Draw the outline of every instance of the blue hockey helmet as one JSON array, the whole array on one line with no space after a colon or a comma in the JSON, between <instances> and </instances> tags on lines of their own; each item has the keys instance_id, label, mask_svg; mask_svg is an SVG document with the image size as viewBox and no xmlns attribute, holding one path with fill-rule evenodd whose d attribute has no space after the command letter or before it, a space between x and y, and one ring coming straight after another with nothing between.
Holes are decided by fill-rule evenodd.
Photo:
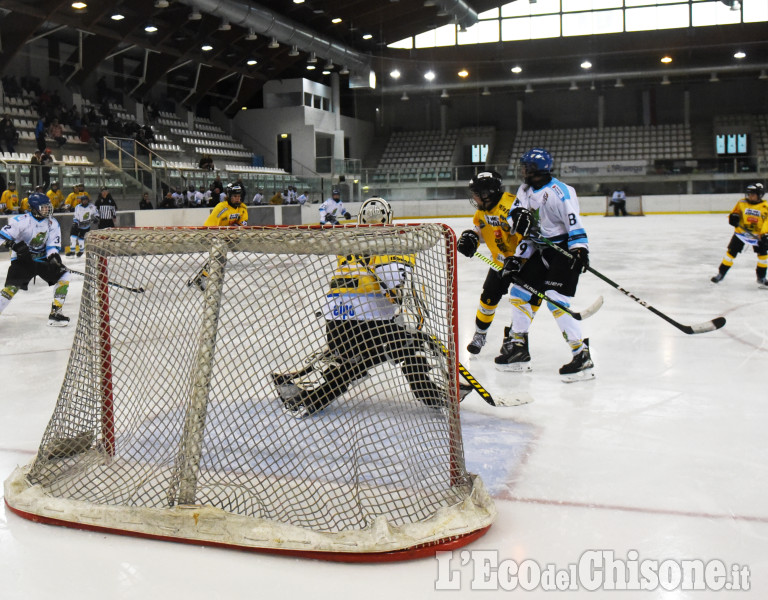
<instances>
[{"instance_id":1,"label":"blue hockey helmet","mask_svg":"<svg viewBox=\"0 0 768 600\"><path fill-rule=\"evenodd\" d=\"M28 202L31 214L37 219L40 220L49 217L52 212L52 205L49 198L45 194L39 193L31 193L28 198Z\"/></svg>"},{"instance_id":2,"label":"blue hockey helmet","mask_svg":"<svg viewBox=\"0 0 768 600\"><path fill-rule=\"evenodd\" d=\"M528 185L532 184L534 179L549 176L553 166L553 160L550 154L546 149L540 148L532 148L520 157L521 177Z\"/></svg>"}]
</instances>

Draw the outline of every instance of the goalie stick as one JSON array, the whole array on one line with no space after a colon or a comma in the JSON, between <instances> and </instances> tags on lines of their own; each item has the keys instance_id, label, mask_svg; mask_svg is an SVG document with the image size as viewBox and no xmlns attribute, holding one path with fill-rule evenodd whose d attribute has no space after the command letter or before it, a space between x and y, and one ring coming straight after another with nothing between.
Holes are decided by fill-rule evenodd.
<instances>
[{"instance_id":1,"label":"goalie stick","mask_svg":"<svg viewBox=\"0 0 768 600\"><path fill-rule=\"evenodd\" d=\"M515 277L514 283L521 287L535 296L553 305L574 317L577 320L583 320L593 315L602 307L604 300L600 295L598 299L585 309L581 311L576 311L569 307L549 297L544 293ZM488 257L477 251L473 254L488 264L494 269L498 271L502 271L502 266L491 258Z\"/></svg>"},{"instance_id":2,"label":"goalie stick","mask_svg":"<svg viewBox=\"0 0 768 600\"><path fill-rule=\"evenodd\" d=\"M120 289L135 293L143 293L146 291L144 287L132 287L124 285L111 281L107 280L107 284ZM66 267L68 271L74 274L85 277L86 275L85 273Z\"/></svg>"},{"instance_id":3,"label":"goalie stick","mask_svg":"<svg viewBox=\"0 0 768 600\"><path fill-rule=\"evenodd\" d=\"M686 325L678 322L652 306L590 266L587 266L586 269L619 291L686 334L696 334L714 331L721 328L725 325L726 321L724 317L720 316L708 321L692 325ZM535 242L539 242L551 247L566 257L573 258L572 254L546 238L540 237L531 239Z\"/></svg>"}]
</instances>

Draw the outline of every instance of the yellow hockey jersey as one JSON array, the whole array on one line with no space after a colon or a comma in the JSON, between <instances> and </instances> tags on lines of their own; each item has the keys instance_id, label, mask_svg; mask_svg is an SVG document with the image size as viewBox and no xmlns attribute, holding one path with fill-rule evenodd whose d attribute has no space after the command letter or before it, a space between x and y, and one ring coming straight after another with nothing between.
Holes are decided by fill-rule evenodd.
<instances>
[{"instance_id":1,"label":"yellow hockey jersey","mask_svg":"<svg viewBox=\"0 0 768 600\"><path fill-rule=\"evenodd\" d=\"M485 242L494 259L502 264L505 258L514 255L517 247L522 238L519 234L513 232L507 220L511 207L517 197L513 194L505 192L499 202L490 211L476 210L473 219L475 230Z\"/></svg>"},{"instance_id":2,"label":"yellow hockey jersey","mask_svg":"<svg viewBox=\"0 0 768 600\"><path fill-rule=\"evenodd\" d=\"M415 255L399 255L377 256L352 255L337 257L337 267L331 280L324 310L324 317L329 320L392 320L397 313L400 289L406 282L415 264Z\"/></svg>"},{"instance_id":3,"label":"yellow hockey jersey","mask_svg":"<svg viewBox=\"0 0 768 600\"><path fill-rule=\"evenodd\" d=\"M64 197L62 192L60 189L55 191L51 188L46 194L50 200L54 210L58 210L64 201Z\"/></svg>"},{"instance_id":4,"label":"yellow hockey jersey","mask_svg":"<svg viewBox=\"0 0 768 600\"><path fill-rule=\"evenodd\" d=\"M739 238L748 243L754 245L761 234L768 233L768 200L763 200L756 204L751 204L743 197L735 206L731 213L740 215L740 220L739 224L735 229L735 233Z\"/></svg>"},{"instance_id":5,"label":"yellow hockey jersey","mask_svg":"<svg viewBox=\"0 0 768 600\"><path fill-rule=\"evenodd\" d=\"M5 212L9 212L14 210L18 208L19 201L18 196L18 192L15 190L12 191L7 188L0 197L0 213Z\"/></svg>"},{"instance_id":6,"label":"yellow hockey jersey","mask_svg":"<svg viewBox=\"0 0 768 600\"><path fill-rule=\"evenodd\" d=\"M246 206L242 203L236 208L231 207L226 200L217 204L207 218L203 225L207 227L226 226L247 225L248 214Z\"/></svg>"}]
</instances>

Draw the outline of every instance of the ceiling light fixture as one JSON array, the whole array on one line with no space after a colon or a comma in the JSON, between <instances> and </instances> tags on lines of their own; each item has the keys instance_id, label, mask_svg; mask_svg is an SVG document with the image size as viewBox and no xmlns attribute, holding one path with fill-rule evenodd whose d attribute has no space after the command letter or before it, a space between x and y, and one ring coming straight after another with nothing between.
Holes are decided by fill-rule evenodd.
<instances>
[{"instance_id":1,"label":"ceiling light fixture","mask_svg":"<svg viewBox=\"0 0 768 600\"><path fill-rule=\"evenodd\" d=\"M369 34L364 34L362 37L363 40L369 40L373 38L372 34L367 33Z\"/></svg>"},{"instance_id":2,"label":"ceiling light fixture","mask_svg":"<svg viewBox=\"0 0 768 600\"><path fill-rule=\"evenodd\" d=\"M489 87L485 87L481 93L482 96L490 96L491 94Z\"/></svg>"},{"instance_id":3,"label":"ceiling light fixture","mask_svg":"<svg viewBox=\"0 0 768 600\"><path fill-rule=\"evenodd\" d=\"M445 99L449 98L449 95L446 89L443 89L441 94L440 97L440 98Z\"/></svg>"},{"instance_id":4,"label":"ceiling light fixture","mask_svg":"<svg viewBox=\"0 0 768 600\"><path fill-rule=\"evenodd\" d=\"M156 26L152 25L148 25L143 29L148 33L154 33L158 31L158 29Z\"/></svg>"},{"instance_id":5,"label":"ceiling light fixture","mask_svg":"<svg viewBox=\"0 0 768 600\"><path fill-rule=\"evenodd\" d=\"M410 99L405 91L401 97L401 101L407 101Z\"/></svg>"},{"instance_id":6,"label":"ceiling light fixture","mask_svg":"<svg viewBox=\"0 0 768 600\"><path fill-rule=\"evenodd\" d=\"M75 2L71 4L71 7L76 10L81 10L81 11L87 8L87 4L83 2Z\"/></svg>"},{"instance_id":7,"label":"ceiling light fixture","mask_svg":"<svg viewBox=\"0 0 768 600\"><path fill-rule=\"evenodd\" d=\"M673 62L673 60L670 56L666 55L660 59L660 62L664 64L669 64Z\"/></svg>"},{"instance_id":8,"label":"ceiling light fixture","mask_svg":"<svg viewBox=\"0 0 768 600\"><path fill-rule=\"evenodd\" d=\"M338 24L342 22L342 19L337 17L337 18L332 19L331 23L332 22L334 24Z\"/></svg>"},{"instance_id":9,"label":"ceiling light fixture","mask_svg":"<svg viewBox=\"0 0 768 600\"><path fill-rule=\"evenodd\" d=\"M299 55L298 49L296 45L292 45L291 49L288 54L289 57L295 57Z\"/></svg>"},{"instance_id":10,"label":"ceiling light fixture","mask_svg":"<svg viewBox=\"0 0 768 600\"><path fill-rule=\"evenodd\" d=\"M457 74L459 77L464 78L468 77L469 73L466 69L461 69Z\"/></svg>"},{"instance_id":11,"label":"ceiling light fixture","mask_svg":"<svg viewBox=\"0 0 768 600\"><path fill-rule=\"evenodd\" d=\"M253 59L251 59L247 61L247 65L252 66L256 65L257 64L257 60Z\"/></svg>"},{"instance_id":12,"label":"ceiling light fixture","mask_svg":"<svg viewBox=\"0 0 768 600\"><path fill-rule=\"evenodd\" d=\"M767 70L761 70L759 75L758 78L758 79L763 80L768 79L768 73L765 71Z\"/></svg>"},{"instance_id":13,"label":"ceiling light fixture","mask_svg":"<svg viewBox=\"0 0 768 600\"><path fill-rule=\"evenodd\" d=\"M716 72L712 72L711 77L710 75L709 82L712 83L716 83L720 81L718 76Z\"/></svg>"},{"instance_id":14,"label":"ceiling light fixture","mask_svg":"<svg viewBox=\"0 0 768 600\"><path fill-rule=\"evenodd\" d=\"M525 89L525 93L533 93L534 91L532 84L527 84Z\"/></svg>"},{"instance_id":15,"label":"ceiling light fixture","mask_svg":"<svg viewBox=\"0 0 768 600\"><path fill-rule=\"evenodd\" d=\"M434 72L430 70L424 74L424 78L430 82L434 80L436 76Z\"/></svg>"},{"instance_id":16,"label":"ceiling light fixture","mask_svg":"<svg viewBox=\"0 0 768 600\"><path fill-rule=\"evenodd\" d=\"M569 89L569 91L576 91L579 89L577 84L576 81L571 81Z\"/></svg>"},{"instance_id":17,"label":"ceiling light fixture","mask_svg":"<svg viewBox=\"0 0 768 600\"><path fill-rule=\"evenodd\" d=\"M588 60L584 60L580 65L581 68L586 70L591 68L593 66L591 62Z\"/></svg>"},{"instance_id":18,"label":"ceiling light fixture","mask_svg":"<svg viewBox=\"0 0 768 600\"><path fill-rule=\"evenodd\" d=\"M308 64L306 67L307 70L315 70L316 68L317 67L313 64Z\"/></svg>"},{"instance_id":19,"label":"ceiling light fixture","mask_svg":"<svg viewBox=\"0 0 768 600\"><path fill-rule=\"evenodd\" d=\"M329 58L324 66L324 69L329 71L334 68L334 64L333 63Z\"/></svg>"},{"instance_id":20,"label":"ceiling light fixture","mask_svg":"<svg viewBox=\"0 0 768 600\"><path fill-rule=\"evenodd\" d=\"M118 13L111 15L111 19L115 21L119 21L124 19L126 17L123 15Z\"/></svg>"},{"instance_id":21,"label":"ceiling light fixture","mask_svg":"<svg viewBox=\"0 0 768 600\"><path fill-rule=\"evenodd\" d=\"M313 64L317 63L317 60L315 52L310 52L310 54L307 60L307 61L309 64Z\"/></svg>"},{"instance_id":22,"label":"ceiling light fixture","mask_svg":"<svg viewBox=\"0 0 768 600\"><path fill-rule=\"evenodd\" d=\"M213 50L213 48L211 45L207 44L206 44L202 46L201 45L201 50L205 51L206 52Z\"/></svg>"},{"instance_id":23,"label":"ceiling light fixture","mask_svg":"<svg viewBox=\"0 0 768 600\"><path fill-rule=\"evenodd\" d=\"M401 74L399 70L397 69L393 69L390 73L390 77L394 79L396 79L400 78Z\"/></svg>"},{"instance_id":24,"label":"ceiling light fixture","mask_svg":"<svg viewBox=\"0 0 768 600\"><path fill-rule=\"evenodd\" d=\"M746 57L746 53L742 51L736 51L738 52L734 53L734 58L738 59L742 59Z\"/></svg>"},{"instance_id":25,"label":"ceiling light fixture","mask_svg":"<svg viewBox=\"0 0 768 600\"><path fill-rule=\"evenodd\" d=\"M219 31L227 31L231 30L231 26L229 22L226 20L222 20L218 28Z\"/></svg>"},{"instance_id":26,"label":"ceiling light fixture","mask_svg":"<svg viewBox=\"0 0 768 600\"><path fill-rule=\"evenodd\" d=\"M340 75L349 75L350 72L347 66L343 66L341 70L339 72Z\"/></svg>"},{"instance_id":27,"label":"ceiling light fixture","mask_svg":"<svg viewBox=\"0 0 768 600\"><path fill-rule=\"evenodd\" d=\"M249 29L248 33L245 37L246 42L247 41L253 41L257 39L258 39L258 35L256 33L254 29Z\"/></svg>"},{"instance_id":28,"label":"ceiling light fixture","mask_svg":"<svg viewBox=\"0 0 768 600\"><path fill-rule=\"evenodd\" d=\"M279 44L276 38L272 37L268 45L269 50L270 49L275 49L279 48Z\"/></svg>"},{"instance_id":29,"label":"ceiling light fixture","mask_svg":"<svg viewBox=\"0 0 768 600\"><path fill-rule=\"evenodd\" d=\"M166 8L170 5L169 4L168 0L155 0L154 5L155 8Z\"/></svg>"},{"instance_id":30,"label":"ceiling light fixture","mask_svg":"<svg viewBox=\"0 0 768 600\"><path fill-rule=\"evenodd\" d=\"M201 20L202 18L202 14L197 10L192 10L188 15L188 20Z\"/></svg>"},{"instance_id":31,"label":"ceiling light fixture","mask_svg":"<svg viewBox=\"0 0 768 600\"><path fill-rule=\"evenodd\" d=\"M619 88L623 88L624 86L623 82L622 82L621 78L617 78L616 82L614 85L614 87Z\"/></svg>"},{"instance_id":32,"label":"ceiling light fixture","mask_svg":"<svg viewBox=\"0 0 768 600\"><path fill-rule=\"evenodd\" d=\"M666 75L664 75L661 82L661 85L670 85L671 82L670 81L669 77Z\"/></svg>"},{"instance_id":33,"label":"ceiling light fixture","mask_svg":"<svg viewBox=\"0 0 768 600\"><path fill-rule=\"evenodd\" d=\"M522 68L521 67L516 65L510 69L512 73L518 74L522 72Z\"/></svg>"}]
</instances>

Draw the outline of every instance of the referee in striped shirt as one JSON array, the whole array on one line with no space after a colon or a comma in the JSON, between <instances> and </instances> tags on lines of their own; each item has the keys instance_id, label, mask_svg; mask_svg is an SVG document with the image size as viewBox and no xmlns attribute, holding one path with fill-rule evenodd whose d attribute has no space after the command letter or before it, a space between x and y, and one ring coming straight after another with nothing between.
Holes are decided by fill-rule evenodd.
<instances>
[{"instance_id":1,"label":"referee in striped shirt","mask_svg":"<svg viewBox=\"0 0 768 600\"><path fill-rule=\"evenodd\" d=\"M115 221L117 214L117 206L107 187L102 187L100 194L96 202L96 206L99 212L99 217L100 221L99 226L100 229L111 227L115 227Z\"/></svg>"}]
</instances>

